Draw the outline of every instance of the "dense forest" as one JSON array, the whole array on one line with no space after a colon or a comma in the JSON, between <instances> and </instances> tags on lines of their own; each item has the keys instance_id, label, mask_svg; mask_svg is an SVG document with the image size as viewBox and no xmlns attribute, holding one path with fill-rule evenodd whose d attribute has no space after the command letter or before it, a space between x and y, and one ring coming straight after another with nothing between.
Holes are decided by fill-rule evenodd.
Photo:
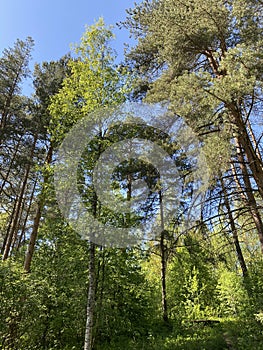
<instances>
[{"instance_id":1,"label":"dense forest","mask_svg":"<svg viewBox=\"0 0 263 350\"><path fill-rule=\"evenodd\" d=\"M4 350L81 350L224 350L263 350L263 42L263 0L145 0L128 10L126 20L117 24L120 30L128 29L137 44L126 48L124 61L118 64L111 45L114 38L112 28L101 19L87 28L79 42L71 52L57 61L36 63L32 73L29 68L34 42L29 36L26 40L17 39L13 46L3 51L0 60L0 242L2 260L0 266L0 348ZM31 96L22 95L23 83L30 78L35 89ZM74 128L79 132L74 139L68 137ZM84 142L91 129L93 137ZM72 182L78 190L72 190Z\"/></svg>"}]
</instances>

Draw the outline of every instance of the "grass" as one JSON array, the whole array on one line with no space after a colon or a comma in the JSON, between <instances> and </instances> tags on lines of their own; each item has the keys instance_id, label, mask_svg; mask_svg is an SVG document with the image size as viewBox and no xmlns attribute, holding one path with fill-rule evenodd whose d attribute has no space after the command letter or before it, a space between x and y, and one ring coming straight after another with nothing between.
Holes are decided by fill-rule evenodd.
<instances>
[{"instance_id":1,"label":"grass","mask_svg":"<svg viewBox=\"0 0 263 350\"><path fill-rule=\"evenodd\" d=\"M95 349L98 350L184 350L225 350L229 349L238 350L263 350L263 327L256 323L252 323L248 320L221 319L219 324L215 324L211 326L199 324L179 326L174 323L171 327L167 329L160 325L155 325L154 330L150 332L145 336L130 338L124 336L117 339L112 339L111 343L105 343Z\"/></svg>"}]
</instances>

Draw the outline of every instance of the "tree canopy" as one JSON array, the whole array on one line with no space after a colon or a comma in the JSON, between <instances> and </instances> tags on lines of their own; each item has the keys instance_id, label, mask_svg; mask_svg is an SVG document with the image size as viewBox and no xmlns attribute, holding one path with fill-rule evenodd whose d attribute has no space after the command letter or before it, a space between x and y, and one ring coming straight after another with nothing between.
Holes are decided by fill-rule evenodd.
<instances>
[{"instance_id":1,"label":"tree canopy","mask_svg":"<svg viewBox=\"0 0 263 350\"><path fill-rule=\"evenodd\" d=\"M0 59L0 243L2 258L0 266L0 348L4 350L66 349L102 350L171 349L262 349L263 238L262 203L263 198L262 123L263 3L259 0L232 1L144 0L127 11L127 19L118 25L128 28L137 43L126 50L124 62L118 63L111 42L114 38L111 26L107 26L102 18L87 28L71 53L56 61L37 63L31 76L29 68L33 39L17 40L13 47L4 50ZM127 245L103 244L95 240L98 225L87 223L90 235L84 236L65 215L57 194L59 180L66 201L77 206L79 200L94 220L117 234L118 230L145 226L153 235L142 235ZM75 145L66 149L70 156L61 160L61 149L72 129L84 120L97 125L95 136L82 149L75 173L79 199L75 202L70 197L72 174L65 174L65 179L56 179L57 164L71 162ZM22 96L22 84L29 77L32 81L34 92L31 96ZM101 109L113 124L101 123ZM149 223L152 217L160 229L157 235ZM82 146L82 136L89 131L84 128L75 144ZM173 213L167 222L165 214L166 209ZM170 181L162 179L164 167ZM78 214L67 207L75 221ZM110 186L109 193L104 195L106 184ZM166 163L161 170L156 165Z\"/></svg>"}]
</instances>

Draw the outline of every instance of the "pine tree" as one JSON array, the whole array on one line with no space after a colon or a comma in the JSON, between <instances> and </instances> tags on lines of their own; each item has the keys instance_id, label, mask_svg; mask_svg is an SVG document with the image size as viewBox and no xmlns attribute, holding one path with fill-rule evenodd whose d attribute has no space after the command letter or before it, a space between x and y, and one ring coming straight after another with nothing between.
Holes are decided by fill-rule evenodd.
<instances>
[{"instance_id":1,"label":"pine tree","mask_svg":"<svg viewBox=\"0 0 263 350\"><path fill-rule=\"evenodd\" d=\"M124 24L138 40L138 44L127 55L128 64L148 86L146 101L169 101L170 109L185 120L199 136L201 141L209 152L209 158L214 160L212 168L227 169L232 155L234 160L239 153L243 156L235 164L241 171L239 176L242 183L247 183L246 193L250 198L249 203L258 233L260 243L263 250L262 224L255 210L260 204L256 195L257 191L263 200L263 174L261 133L258 119L261 112L262 86L262 3L257 1L211 1L150 1L146 0L128 11L128 18Z\"/></svg>"}]
</instances>

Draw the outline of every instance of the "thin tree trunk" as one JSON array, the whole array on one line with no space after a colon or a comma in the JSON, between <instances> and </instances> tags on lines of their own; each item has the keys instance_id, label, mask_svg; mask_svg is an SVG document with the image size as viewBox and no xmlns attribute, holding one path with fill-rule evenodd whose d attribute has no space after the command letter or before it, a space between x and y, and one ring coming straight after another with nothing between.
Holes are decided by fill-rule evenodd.
<instances>
[{"instance_id":1,"label":"thin tree trunk","mask_svg":"<svg viewBox=\"0 0 263 350\"><path fill-rule=\"evenodd\" d=\"M105 250L101 245L100 247L100 253L98 259L98 265L97 269L95 285L96 301L97 306L96 309L96 313L94 322L93 337L93 342L95 342L96 338L99 333L98 332L99 321L101 314L103 303L104 286L105 280Z\"/></svg>"},{"instance_id":2,"label":"thin tree trunk","mask_svg":"<svg viewBox=\"0 0 263 350\"><path fill-rule=\"evenodd\" d=\"M31 193L31 195L29 201L29 203L26 215L24 221L23 226L22 226L20 235L16 249L18 251L20 249L22 241L25 236L25 233L28 220L29 215L32 205L35 194L35 189L37 184L37 180L36 179Z\"/></svg>"},{"instance_id":3,"label":"thin tree trunk","mask_svg":"<svg viewBox=\"0 0 263 350\"><path fill-rule=\"evenodd\" d=\"M236 137L235 139L237 150L237 155L242 173L245 187L245 192L248 200L247 203L248 205L253 219L257 230L262 252L263 254L263 224L260 213L258 209L257 203L255 198L253 192L252 186L250 181L248 171L246 167L244 155L242 151L242 147L238 139Z\"/></svg>"},{"instance_id":4,"label":"thin tree trunk","mask_svg":"<svg viewBox=\"0 0 263 350\"><path fill-rule=\"evenodd\" d=\"M12 210L12 211L8 225L6 232L1 250L1 254L3 255L5 250L11 227L12 223L12 219L16 210L17 203L18 201L18 197L16 197L15 200Z\"/></svg>"},{"instance_id":5,"label":"thin tree trunk","mask_svg":"<svg viewBox=\"0 0 263 350\"><path fill-rule=\"evenodd\" d=\"M6 125L9 112L9 109L11 105L12 100L14 96L15 90L19 82L20 74L21 76L23 65L23 63L21 63L17 72L15 78L11 87L8 95L4 103L4 106L1 114L2 114L0 122L0 129L4 129Z\"/></svg>"},{"instance_id":6,"label":"thin tree trunk","mask_svg":"<svg viewBox=\"0 0 263 350\"><path fill-rule=\"evenodd\" d=\"M94 323L95 301L95 244L92 242L90 242L89 253L89 278L88 297L86 319L85 337L84 346L84 350L92 350L93 344L93 327Z\"/></svg>"},{"instance_id":7,"label":"thin tree trunk","mask_svg":"<svg viewBox=\"0 0 263 350\"><path fill-rule=\"evenodd\" d=\"M258 157L262 163L263 164L262 156L260 152L259 146L256 139L254 132L252 128L252 126L249 120L247 122L249 132L251 136L252 142L253 142L255 151Z\"/></svg>"},{"instance_id":8,"label":"thin tree trunk","mask_svg":"<svg viewBox=\"0 0 263 350\"><path fill-rule=\"evenodd\" d=\"M261 159L258 155L256 150L254 148L251 140L248 134L248 132L241 115L235 106L232 104L227 106L231 110L233 117L233 123L237 126L238 130L238 136L234 138L238 144L237 148L242 148L247 159L250 170L257 185L259 193L263 200L263 165Z\"/></svg>"},{"instance_id":9,"label":"thin tree trunk","mask_svg":"<svg viewBox=\"0 0 263 350\"><path fill-rule=\"evenodd\" d=\"M249 123L248 127L251 134L251 138L250 139L247 128L242 116L242 112L238 107L238 103L234 102L235 101L228 103L225 100L225 106L231 114L231 122L237 129L238 137L238 141L242 147L244 151L246 157L248 161L248 164L258 188L260 195L263 200L263 167L262 158L259 151L257 147L254 150L253 143L256 146L255 139L253 139L254 135L252 129L249 129ZM212 69L214 73L217 78L221 78L227 74L227 72L223 70L220 70L219 64L213 55L213 51L208 50L204 52ZM224 40L222 43L225 48L226 46Z\"/></svg>"},{"instance_id":10,"label":"thin tree trunk","mask_svg":"<svg viewBox=\"0 0 263 350\"><path fill-rule=\"evenodd\" d=\"M6 242L3 254L2 260L6 260L8 258L10 251L11 246L14 236L18 222L19 217L22 204L25 191L29 175L30 167L30 165L28 165L25 172L24 178L22 183L22 187L19 195L17 203L15 207L15 210L13 214L14 215L11 219L11 223Z\"/></svg>"},{"instance_id":11,"label":"thin tree trunk","mask_svg":"<svg viewBox=\"0 0 263 350\"><path fill-rule=\"evenodd\" d=\"M38 203L35 215L34 220L33 228L31 233L25 260L24 264L24 268L25 272L29 273L30 272L31 264L33 256L35 245L37 237L38 230L41 217L42 206L41 203Z\"/></svg>"},{"instance_id":12,"label":"thin tree trunk","mask_svg":"<svg viewBox=\"0 0 263 350\"><path fill-rule=\"evenodd\" d=\"M18 233L21 226L22 219L23 215L23 212L25 208L26 203L26 199L24 196L23 200L22 205L20 209L19 218L13 234L13 236L11 248L11 252L13 252L15 248L18 237Z\"/></svg>"},{"instance_id":13,"label":"thin tree trunk","mask_svg":"<svg viewBox=\"0 0 263 350\"><path fill-rule=\"evenodd\" d=\"M242 251L239 240L238 233L235 223L232 213L229 201L227 192L222 176L220 176L220 181L224 196L224 202L226 207L230 225L233 237L233 239L237 256L240 266L242 270L243 277L246 277L248 274L248 272L244 257Z\"/></svg>"},{"instance_id":14,"label":"thin tree trunk","mask_svg":"<svg viewBox=\"0 0 263 350\"><path fill-rule=\"evenodd\" d=\"M8 178L13 167L14 162L19 149L20 143L22 138L22 134L19 139L15 148L15 150L12 158L10 162L9 167L6 174L5 175L1 184L0 189L0 194L1 194L4 188L6 183L8 180Z\"/></svg>"},{"instance_id":15,"label":"thin tree trunk","mask_svg":"<svg viewBox=\"0 0 263 350\"><path fill-rule=\"evenodd\" d=\"M167 254L165 244L165 233L164 220L163 211L162 194L160 190L159 193L160 211L161 227L161 231L160 244L161 264L161 271L162 291L162 304L163 320L166 324L168 321L168 314L167 297L166 282L167 262Z\"/></svg>"},{"instance_id":16,"label":"thin tree trunk","mask_svg":"<svg viewBox=\"0 0 263 350\"><path fill-rule=\"evenodd\" d=\"M16 209L14 214L14 218L12 218L12 222L7 239L2 259L5 260L7 259L9 255L12 242L13 241L17 226L19 218L23 200L28 180L31 167L31 162L33 158L35 150L35 148L37 140L37 135L34 135L34 138L32 148L30 154L30 163L27 164L24 177L23 180L22 185L18 199Z\"/></svg>"},{"instance_id":17,"label":"thin tree trunk","mask_svg":"<svg viewBox=\"0 0 263 350\"><path fill-rule=\"evenodd\" d=\"M24 270L28 273L30 272L33 255L38 233L41 217L44 204L43 192L43 188L42 188L39 200L37 203L37 207L34 219L33 228L31 233L27 251L24 264ZM49 165L50 164L52 160L53 150L52 146L50 146L45 160L45 165ZM45 185L48 181L48 176L44 176L44 183Z\"/></svg>"},{"instance_id":18,"label":"thin tree trunk","mask_svg":"<svg viewBox=\"0 0 263 350\"><path fill-rule=\"evenodd\" d=\"M96 276L95 257L96 247L93 241L93 234L95 233L91 232L90 244L89 249L89 280L88 295L86 315L85 339L84 342L84 350L92 350L94 341L94 321L95 305L96 283ZM98 200L95 192L93 200L93 216L97 218L97 208Z\"/></svg>"}]
</instances>

